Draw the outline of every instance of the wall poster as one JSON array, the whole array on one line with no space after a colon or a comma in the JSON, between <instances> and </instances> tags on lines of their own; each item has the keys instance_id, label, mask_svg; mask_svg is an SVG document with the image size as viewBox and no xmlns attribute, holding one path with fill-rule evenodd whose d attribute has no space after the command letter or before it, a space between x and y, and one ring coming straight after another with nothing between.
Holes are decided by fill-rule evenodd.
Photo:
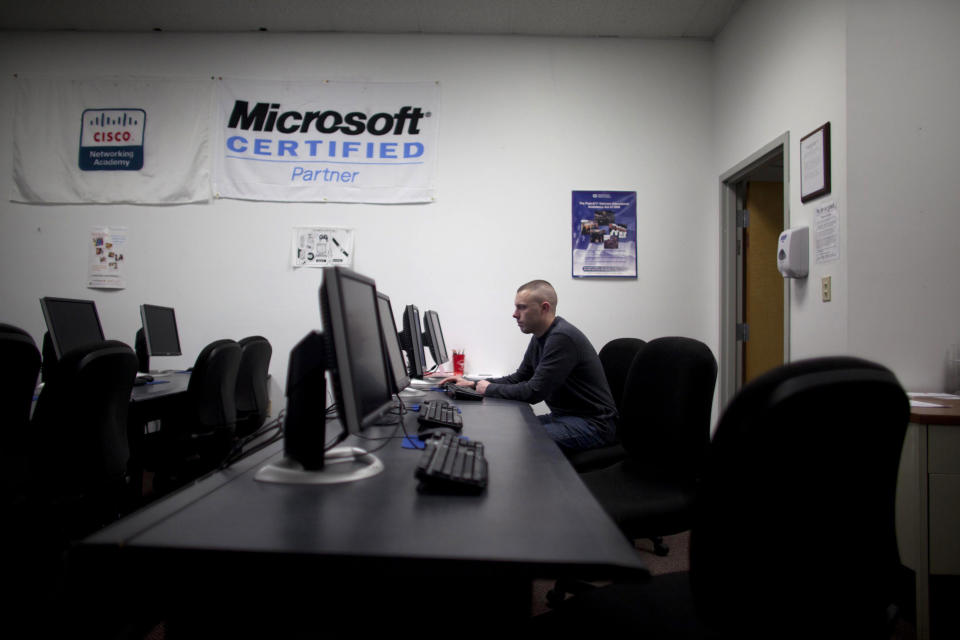
<instances>
[{"instance_id":1,"label":"wall poster","mask_svg":"<svg viewBox=\"0 0 960 640\"><path fill-rule=\"evenodd\" d=\"M124 266L127 231L126 227L96 227L91 230L90 239L88 246L88 274L87 287L99 289L122 289L126 287L125 267Z\"/></svg>"},{"instance_id":2,"label":"wall poster","mask_svg":"<svg viewBox=\"0 0 960 640\"><path fill-rule=\"evenodd\" d=\"M576 278L589 277L637 277L637 235L636 191L572 191L572 276Z\"/></svg>"},{"instance_id":3,"label":"wall poster","mask_svg":"<svg viewBox=\"0 0 960 640\"><path fill-rule=\"evenodd\" d=\"M317 227L296 227L293 233L292 262L293 267L321 268L331 266L339 266L352 267L354 249L353 244L354 238L352 229Z\"/></svg>"}]
</instances>

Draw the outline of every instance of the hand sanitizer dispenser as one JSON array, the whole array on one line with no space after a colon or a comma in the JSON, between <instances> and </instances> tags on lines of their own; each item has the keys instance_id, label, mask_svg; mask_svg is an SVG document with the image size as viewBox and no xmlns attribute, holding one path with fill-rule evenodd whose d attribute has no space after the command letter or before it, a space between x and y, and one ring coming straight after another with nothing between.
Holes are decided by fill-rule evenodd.
<instances>
[{"instance_id":1,"label":"hand sanitizer dispenser","mask_svg":"<svg viewBox=\"0 0 960 640\"><path fill-rule=\"evenodd\" d=\"M779 235L777 254L777 268L784 277L797 278L804 278L808 276L809 252L809 232L808 227L799 227L785 230Z\"/></svg>"}]
</instances>

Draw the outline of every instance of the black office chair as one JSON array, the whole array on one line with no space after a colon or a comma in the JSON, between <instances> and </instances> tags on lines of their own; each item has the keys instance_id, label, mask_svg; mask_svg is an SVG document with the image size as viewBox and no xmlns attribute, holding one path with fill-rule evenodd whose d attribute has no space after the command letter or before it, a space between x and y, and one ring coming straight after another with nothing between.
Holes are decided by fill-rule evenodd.
<instances>
[{"instance_id":1,"label":"black office chair","mask_svg":"<svg viewBox=\"0 0 960 640\"><path fill-rule=\"evenodd\" d=\"M665 337L648 342L634 359L625 384L619 438L628 455L624 460L604 469L582 474L583 480L629 539L651 538L658 555L665 555L668 551L661 537L690 529L692 499L709 441L710 422L717 371L717 363L710 349L698 340L682 337Z\"/></svg>"},{"instance_id":2,"label":"black office chair","mask_svg":"<svg viewBox=\"0 0 960 640\"><path fill-rule=\"evenodd\" d=\"M611 340L602 347L598 355L604 370L605 376L617 406L618 413L622 413L623 392L630 367L635 357L646 343L642 339L625 337ZM568 459L578 473L582 473L607 467L626 458L627 452L619 442L609 446L579 451L573 450L565 452ZM621 416L618 420L618 434L620 429Z\"/></svg>"},{"instance_id":3,"label":"black office chair","mask_svg":"<svg viewBox=\"0 0 960 640\"><path fill-rule=\"evenodd\" d=\"M0 323L0 407L4 414L3 444L0 448L3 480L3 505L8 506L23 499L22 487L26 479L25 459L26 437L41 360L40 353L32 337L25 331L12 325Z\"/></svg>"},{"instance_id":4,"label":"black office chair","mask_svg":"<svg viewBox=\"0 0 960 640\"><path fill-rule=\"evenodd\" d=\"M143 453L143 467L155 471L153 485L156 491L161 494L183 485L216 468L229 454L235 440L236 416L236 385L241 353L240 345L235 340L223 339L208 344L199 354L194 364L186 393L170 415L162 420L160 431L145 438Z\"/></svg>"},{"instance_id":5,"label":"black office chair","mask_svg":"<svg viewBox=\"0 0 960 640\"><path fill-rule=\"evenodd\" d=\"M559 629L569 632L593 630L600 621L607 627L628 629L639 637L666 638L734 637L739 638L890 638L892 613L897 610L895 581L899 567L894 518L895 491L900 456L910 405L894 374L877 364L853 357L828 357L795 362L767 373L745 386L724 412L712 443L695 504L690 553L690 572L661 575L639 584L617 584L588 591L564 602L534 622L540 631ZM824 530L837 535L836 544L820 544Z\"/></svg>"},{"instance_id":6,"label":"black office chair","mask_svg":"<svg viewBox=\"0 0 960 640\"><path fill-rule=\"evenodd\" d=\"M130 395L136 374L137 362L133 349L120 341L105 341L76 348L66 353L51 370L36 403L28 441L30 464L28 473L35 497L55 512L68 539L80 537L116 519L131 506L128 471L129 451L127 416Z\"/></svg>"},{"instance_id":7,"label":"black office chair","mask_svg":"<svg viewBox=\"0 0 960 640\"><path fill-rule=\"evenodd\" d=\"M717 363L710 349L698 340L682 337L662 337L646 343L634 358L625 382L618 435L628 457L610 466L581 474L581 478L628 539L650 538L657 555L666 556L670 550L663 542L663 536L690 530L692 520L692 504L699 475L709 442L710 422L717 371ZM563 601L567 594L592 589L592 585L569 577L561 577L547 594L547 602L551 607Z\"/></svg>"},{"instance_id":8,"label":"black office chair","mask_svg":"<svg viewBox=\"0 0 960 640\"><path fill-rule=\"evenodd\" d=\"M242 437L252 434L263 424L266 417L269 399L268 394L268 374L269 364L272 354L272 348L268 340L261 336L250 336L240 340L241 354L236 386L236 436Z\"/></svg>"},{"instance_id":9,"label":"black office chair","mask_svg":"<svg viewBox=\"0 0 960 640\"><path fill-rule=\"evenodd\" d=\"M48 330L43 335L41 343L41 381L45 382L51 374L52 370L56 366L57 358L52 339Z\"/></svg>"}]
</instances>

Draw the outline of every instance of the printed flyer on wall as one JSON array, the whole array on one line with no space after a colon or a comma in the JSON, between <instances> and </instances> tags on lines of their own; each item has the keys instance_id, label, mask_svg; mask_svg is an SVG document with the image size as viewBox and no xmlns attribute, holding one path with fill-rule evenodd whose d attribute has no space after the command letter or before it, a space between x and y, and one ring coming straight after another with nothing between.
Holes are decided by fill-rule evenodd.
<instances>
[{"instance_id":1,"label":"printed flyer on wall","mask_svg":"<svg viewBox=\"0 0 960 640\"><path fill-rule=\"evenodd\" d=\"M109 289L122 289L126 287L124 256L127 233L126 227L98 227L91 230L88 255L88 288Z\"/></svg>"},{"instance_id":2,"label":"printed flyer on wall","mask_svg":"<svg viewBox=\"0 0 960 640\"><path fill-rule=\"evenodd\" d=\"M292 263L293 268L307 267L318 268L332 266L339 266L352 267L354 248L353 229L318 227L296 227L293 234Z\"/></svg>"},{"instance_id":3,"label":"printed flyer on wall","mask_svg":"<svg viewBox=\"0 0 960 640\"><path fill-rule=\"evenodd\" d=\"M636 191L572 191L572 277L637 277L637 232Z\"/></svg>"}]
</instances>

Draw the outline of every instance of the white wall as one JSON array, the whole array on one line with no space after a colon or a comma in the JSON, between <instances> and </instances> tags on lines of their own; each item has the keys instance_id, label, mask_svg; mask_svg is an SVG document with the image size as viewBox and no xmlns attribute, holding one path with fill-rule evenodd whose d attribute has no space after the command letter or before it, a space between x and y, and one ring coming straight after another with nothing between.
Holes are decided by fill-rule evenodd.
<instances>
[{"instance_id":1,"label":"white wall","mask_svg":"<svg viewBox=\"0 0 960 640\"><path fill-rule=\"evenodd\" d=\"M849 188L851 234L848 241L850 289L849 303L850 351L891 364L907 388L943 390L946 383L945 360L948 346L960 342L960 97L960 4L952 0L928 0L908 3L886 0L850 1L848 24Z\"/></svg>"},{"instance_id":2,"label":"white wall","mask_svg":"<svg viewBox=\"0 0 960 640\"><path fill-rule=\"evenodd\" d=\"M950 0L924 0L915 2L858 0L795 3L784 0L748 0L715 43L716 127L715 169L720 174L785 131L790 132L791 226L810 224L815 205L836 198L840 211L840 261L812 266L807 282L792 282L791 344L792 358L847 352L891 366L906 388L939 390L945 387L947 349L960 341L960 289L955 282L960 271L960 191L957 187L960 141L960 38L960 4ZM804 205L799 201L799 139L828 120L832 130L832 194ZM832 275L833 302L820 303L817 286L823 276Z\"/></svg>"},{"instance_id":3,"label":"white wall","mask_svg":"<svg viewBox=\"0 0 960 640\"><path fill-rule=\"evenodd\" d=\"M833 0L816 0L802 3L785 0L747 0L715 42L715 70L716 106L714 122L716 140L714 176L723 174L784 133L789 131L789 195L790 227L812 226L815 205L834 198L840 207L840 260L820 265L811 260L809 278L791 281L790 353L792 359L845 352L847 348L847 266L846 137L845 8ZM800 201L799 139L827 122L831 124L832 174L830 195L804 204ZM833 299L828 303L820 302L819 283L823 276L831 276Z\"/></svg>"},{"instance_id":4,"label":"white wall","mask_svg":"<svg viewBox=\"0 0 960 640\"><path fill-rule=\"evenodd\" d=\"M0 320L24 326L39 340L44 328L38 297L48 295L95 299L108 337L131 341L139 324L138 305L143 302L175 306L186 356L159 365L187 366L204 344L215 339L261 333L274 344L271 372L282 389L288 351L303 334L319 325L317 270L292 271L288 253L292 226L313 224L350 226L357 232L355 269L374 278L393 301L396 315L407 302L440 312L449 348L466 349L468 370L513 370L527 341L510 318L515 287L536 276L551 279L559 291L559 312L583 329L598 347L617 336L689 335L716 347L716 194L712 142L711 45L697 42L512 37L235 34L149 34L5 33L0 40L0 120L13 122L12 74L218 76L266 78L441 82L439 199L431 205L388 206L260 203L223 200L204 205L141 207L125 205L32 206L0 201ZM574 281L570 276L570 191L577 189L638 190L639 278L625 281ZM85 243L91 226L122 225L129 227L127 289L113 292L85 289ZM11 175L10 154L0 154L0 175ZM0 148L11 148L11 129L0 130Z\"/></svg>"}]
</instances>

